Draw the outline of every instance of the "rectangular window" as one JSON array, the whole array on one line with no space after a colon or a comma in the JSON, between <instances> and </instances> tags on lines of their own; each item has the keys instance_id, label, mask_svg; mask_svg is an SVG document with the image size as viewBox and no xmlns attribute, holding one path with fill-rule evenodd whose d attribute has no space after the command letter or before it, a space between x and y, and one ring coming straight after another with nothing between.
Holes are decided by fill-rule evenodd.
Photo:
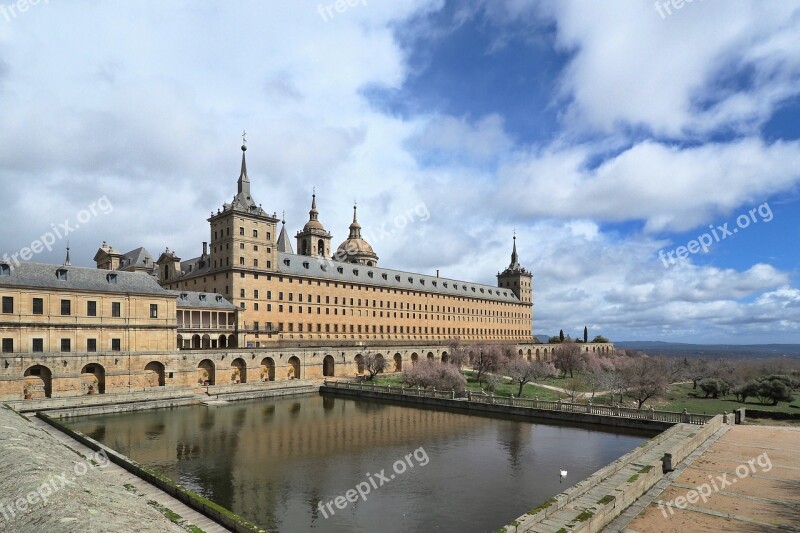
<instances>
[{"instance_id":1,"label":"rectangular window","mask_svg":"<svg viewBox=\"0 0 800 533\"><path fill-rule=\"evenodd\" d=\"M241 227L239 229L239 233L242 237L245 234L244 229L245 228Z\"/></svg>"},{"instance_id":2,"label":"rectangular window","mask_svg":"<svg viewBox=\"0 0 800 533\"><path fill-rule=\"evenodd\" d=\"M13 353L13 339L11 338L3 338L2 341L2 352L5 353Z\"/></svg>"},{"instance_id":3,"label":"rectangular window","mask_svg":"<svg viewBox=\"0 0 800 533\"><path fill-rule=\"evenodd\" d=\"M245 289L240 289L240 296L241 298L245 298Z\"/></svg>"},{"instance_id":4,"label":"rectangular window","mask_svg":"<svg viewBox=\"0 0 800 533\"><path fill-rule=\"evenodd\" d=\"M96 352L97 350L97 343L96 339L87 339L87 352Z\"/></svg>"},{"instance_id":5,"label":"rectangular window","mask_svg":"<svg viewBox=\"0 0 800 533\"><path fill-rule=\"evenodd\" d=\"M4 296L2 299L2 313L7 314L12 314L14 311L14 301L13 297L8 297Z\"/></svg>"},{"instance_id":6,"label":"rectangular window","mask_svg":"<svg viewBox=\"0 0 800 533\"><path fill-rule=\"evenodd\" d=\"M119 339L112 339L111 347L112 351L121 351L121 340Z\"/></svg>"},{"instance_id":7,"label":"rectangular window","mask_svg":"<svg viewBox=\"0 0 800 533\"><path fill-rule=\"evenodd\" d=\"M154 319L159 317L158 316L158 305L156 304L151 304L150 307L150 318Z\"/></svg>"},{"instance_id":8,"label":"rectangular window","mask_svg":"<svg viewBox=\"0 0 800 533\"><path fill-rule=\"evenodd\" d=\"M121 303L119 302L112 302L112 317L120 317L121 315Z\"/></svg>"},{"instance_id":9,"label":"rectangular window","mask_svg":"<svg viewBox=\"0 0 800 533\"><path fill-rule=\"evenodd\" d=\"M97 315L97 305L96 301L87 301L87 316L94 317L98 316Z\"/></svg>"},{"instance_id":10,"label":"rectangular window","mask_svg":"<svg viewBox=\"0 0 800 533\"><path fill-rule=\"evenodd\" d=\"M64 316L70 316L71 314L71 301L69 300L62 299L61 302L61 315Z\"/></svg>"},{"instance_id":11,"label":"rectangular window","mask_svg":"<svg viewBox=\"0 0 800 533\"><path fill-rule=\"evenodd\" d=\"M36 353L40 353L44 351L43 348L43 339L39 338L35 338L33 339L32 340L32 351Z\"/></svg>"},{"instance_id":12,"label":"rectangular window","mask_svg":"<svg viewBox=\"0 0 800 533\"><path fill-rule=\"evenodd\" d=\"M71 340L69 339L61 339L61 343L60 344L61 348L61 352L70 352L71 350Z\"/></svg>"},{"instance_id":13,"label":"rectangular window","mask_svg":"<svg viewBox=\"0 0 800 533\"><path fill-rule=\"evenodd\" d=\"M259 297L259 292L258 290L254 290L254 298L258 299Z\"/></svg>"},{"instance_id":14,"label":"rectangular window","mask_svg":"<svg viewBox=\"0 0 800 533\"><path fill-rule=\"evenodd\" d=\"M43 299L41 298L33 298L32 307L32 311L34 315L43 315Z\"/></svg>"}]
</instances>

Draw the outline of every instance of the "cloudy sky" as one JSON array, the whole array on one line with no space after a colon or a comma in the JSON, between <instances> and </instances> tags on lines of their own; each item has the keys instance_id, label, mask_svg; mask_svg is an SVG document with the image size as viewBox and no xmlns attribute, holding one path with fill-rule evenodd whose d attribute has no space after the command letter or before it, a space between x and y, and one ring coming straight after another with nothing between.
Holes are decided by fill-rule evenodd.
<instances>
[{"instance_id":1,"label":"cloudy sky","mask_svg":"<svg viewBox=\"0 0 800 533\"><path fill-rule=\"evenodd\" d=\"M669 10L650 1L540 2L529 0L360 0L339 13L331 1L285 0L235 2L44 0L22 12L12 0L0 0L0 187L3 221L0 225L0 254L13 254L69 220L73 264L88 265L103 240L124 251L145 245L155 256L168 246L186 259L197 255L209 232L206 217L236 193L242 130L247 130L249 172L255 199L269 212L284 212L292 235L307 219L312 188L316 186L320 218L338 242L346 238L354 201L358 201L360 221L383 266L494 284L496 272L507 266L515 229L522 263L535 274L535 332L601 333L617 340L662 340L696 342L800 342L800 248L800 2L695 1ZM33 258L40 262L62 262L67 239Z\"/></svg>"}]
</instances>

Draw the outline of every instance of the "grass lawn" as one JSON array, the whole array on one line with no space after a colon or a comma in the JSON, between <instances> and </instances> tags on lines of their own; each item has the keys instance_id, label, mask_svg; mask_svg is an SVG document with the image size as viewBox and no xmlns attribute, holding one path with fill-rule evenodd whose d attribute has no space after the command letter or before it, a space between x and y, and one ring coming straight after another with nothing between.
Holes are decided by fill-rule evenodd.
<instances>
[{"instance_id":1,"label":"grass lawn","mask_svg":"<svg viewBox=\"0 0 800 533\"><path fill-rule=\"evenodd\" d=\"M679 412L686 408L690 413L705 414L720 414L724 411L731 413L739 407L744 407L749 409L795 413L800 413L800 395L795 394L797 398L792 403L782 402L775 406L761 404L754 398L748 398L746 403L738 402L733 395L718 399L702 398L703 394L700 389L692 390L692 383L672 385L668 390L666 398L653 405L655 409ZM696 393L699 397L692 397L689 393Z\"/></svg>"},{"instance_id":2,"label":"grass lawn","mask_svg":"<svg viewBox=\"0 0 800 533\"><path fill-rule=\"evenodd\" d=\"M559 395L557 392L530 384L526 384L524 388L522 397L527 398L537 397L541 400L551 401L555 401L559 399ZM496 395L508 396L512 394L517 396L519 388L518 384L507 381L497 385L495 392ZM375 385L380 385L399 386L403 385L403 376L399 374L388 376L376 376L375 381ZM465 374L467 378L467 389L473 392L481 392L481 387L472 377L472 371L466 371Z\"/></svg>"}]
</instances>

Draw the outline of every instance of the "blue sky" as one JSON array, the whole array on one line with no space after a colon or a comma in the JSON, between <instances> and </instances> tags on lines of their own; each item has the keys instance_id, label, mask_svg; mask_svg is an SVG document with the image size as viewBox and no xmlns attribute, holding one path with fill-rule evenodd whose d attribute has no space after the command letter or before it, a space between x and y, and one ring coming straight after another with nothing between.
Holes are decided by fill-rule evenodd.
<instances>
[{"instance_id":1,"label":"blue sky","mask_svg":"<svg viewBox=\"0 0 800 533\"><path fill-rule=\"evenodd\" d=\"M693 2L662 17L651 2L608 1L596 6L569 0L359 1L339 13L326 2L303 0L209 4L77 0L42 3L17 13L0 0L0 179L6 221L0 227L0 254L14 254L64 220L74 220L97 199L107 198L114 211L93 215L69 236L73 263L88 265L103 240L124 251L145 245L155 256L167 246L186 259L197 255L208 236L207 215L235 194L242 130L248 130L248 167L255 197L268 211L284 212L292 234L306 222L312 187L316 187L321 220L339 241L346 238L354 199L359 203L359 220L385 266L489 283L508 264L513 230L517 232L521 261L534 273L535 332L601 333L614 339L729 343L800 342L799 240L800 211L800 2ZM726 223L733 230L739 217L762 206L758 221L667 268L659 258ZM61 262L67 239L33 260Z\"/></svg>"}]
</instances>

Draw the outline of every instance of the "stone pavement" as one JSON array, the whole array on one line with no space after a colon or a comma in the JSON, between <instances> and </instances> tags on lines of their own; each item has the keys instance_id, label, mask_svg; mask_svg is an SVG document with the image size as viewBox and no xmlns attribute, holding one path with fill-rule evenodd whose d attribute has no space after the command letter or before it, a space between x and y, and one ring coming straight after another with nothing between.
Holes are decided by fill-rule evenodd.
<instances>
[{"instance_id":1,"label":"stone pavement","mask_svg":"<svg viewBox=\"0 0 800 533\"><path fill-rule=\"evenodd\" d=\"M674 449L679 444L689 439L698 431L698 427L687 424L680 424L670 437L665 439L600 483L589 490L584 494L537 524L533 531L544 533L554 533L572 530L583 522L592 518L592 510L598 508L603 499L612 496L616 497L627 491L630 484L635 482L638 477L644 475L647 468L660 463L665 451Z\"/></svg>"},{"instance_id":2,"label":"stone pavement","mask_svg":"<svg viewBox=\"0 0 800 533\"><path fill-rule=\"evenodd\" d=\"M737 425L716 439L712 439L694 453L674 472L667 476L625 513L604 529L609 532L646 533L705 531L712 532L732 531L751 532L784 531L800 531L800 428L777 426L759 426ZM709 494L702 498L701 491Z\"/></svg>"}]
</instances>

